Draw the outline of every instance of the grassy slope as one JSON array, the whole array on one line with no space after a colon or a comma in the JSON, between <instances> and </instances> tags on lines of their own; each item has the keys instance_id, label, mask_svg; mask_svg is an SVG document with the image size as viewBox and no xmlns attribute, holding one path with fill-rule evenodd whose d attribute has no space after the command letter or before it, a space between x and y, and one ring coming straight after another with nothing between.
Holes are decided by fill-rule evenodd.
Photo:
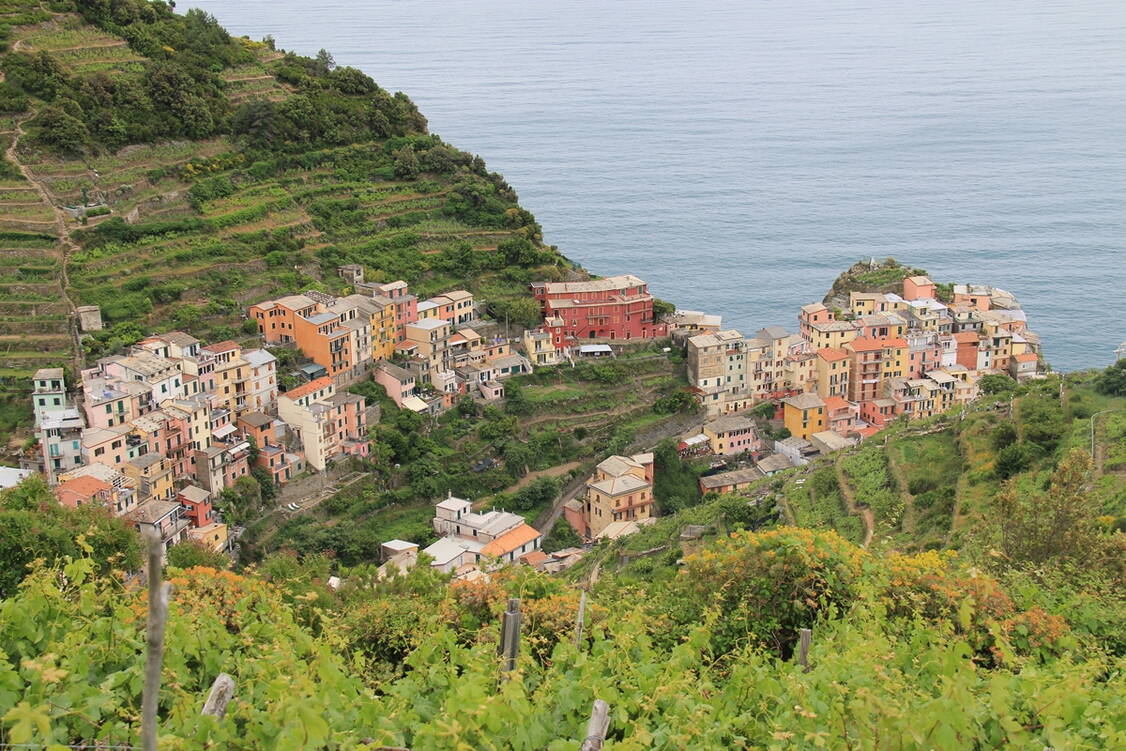
<instances>
[{"instance_id":1,"label":"grassy slope","mask_svg":"<svg viewBox=\"0 0 1126 751\"><path fill-rule=\"evenodd\" d=\"M862 543L865 528L858 515L849 513L846 495L873 512L874 530L871 548L912 552L929 549L962 548L976 524L990 512L990 502L1002 484L993 471L997 453L991 439L998 427L1010 423L1022 437L1038 425L1031 406L1058 405L1058 380L1054 378L1020 388L1014 401L1014 417L1009 417L1009 397L987 398L967 411L963 420L956 413L913 424L897 424L866 444L760 481L740 495L779 504L783 522L819 529L833 529L852 542ZM1050 432L1056 440L1055 448L1037 459L1015 479L1019 487L1038 488L1055 461L1069 449L1089 447L1090 416L1102 410L1112 410L1097 419L1096 448L1099 468L1093 486L1108 517L1126 518L1126 398L1099 395L1092 387L1089 374L1068 375L1065 404ZM641 579L659 572L694 545L679 542L678 535L689 524L710 525L717 534L733 527L726 517L726 499L706 500L702 505L665 518L639 534L612 544L604 544L571 575L583 579L601 562ZM618 554L652 550L661 546L668 547L655 556L622 566ZM850 475L849 467L859 467L869 471Z\"/></svg>"},{"instance_id":2,"label":"grassy slope","mask_svg":"<svg viewBox=\"0 0 1126 751\"><path fill-rule=\"evenodd\" d=\"M515 485L526 469L536 471L567 463L578 463L572 474L585 476L608 452L629 450L650 430L659 430L663 424L684 419L682 415L665 416L654 413L650 405L660 395L685 385L683 363L650 350L618 362L628 363L627 376L615 383L597 383L581 380L582 371L567 367L546 369L516 379L530 407L518 420L511 441L533 449L526 468L504 463L503 441L482 439L480 432L487 419L462 417L455 409L421 431L438 445L440 476L434 497L404 491L413 477L409 464L398 468L385 477L363 481L308 511L293 517L278 510L265 516L251 531L250 541L257 553L288 546L303 553L324 552L348 559L365 555L378 556L378 542L396 538L425 542L429 538L433 499L449 492L489 505L505 506L508 499L500 492ZM469 468L489 457L499 460L496 468L475 474ZM384 401L383 424L394 424L395 406ZM520 511L533 519L544 507ZM387 491L396 487L400 494Z\"/></svg>"},{"instance_id":3,"label":"grassy slope","mask_svg":"<svg viewBox=\"0 0 1126 751\"><path fill-rule=\"evenodd\" d=\"M46 104L32 96L29 112L0 117L0 147L8 147L19 134L21 140L8 156L27 170L33 182L25 179L14 162L0 176L0 376L9 394L21 392L22 382L35 368L75 362L63 285L66 278L74 305L101 304L107 328L124 323L137 323L142 332L184 328L199 336L230 335L250 302L311 287L345 291L333 268L340 259L364 263L373 280L405 277L424 295L464 284L494 302L526 296L527 269L440 271L435 261L443 250L464 242L476 253L492 253L501 241L528 232L509 227L477 226L446 212L447 195L458 175L422 172L412 179L395 179L391 158L380 141L316 150L316 166L281 165L249 175L246 169L254 158L228 137L131 145L110 154L92 151L82 158L63 158L34 147L31 133L19 133L19 123L33 118ZM47 53L77 80L105 71L119 80L143 76L143 58L123 40L87 24L76 14L52 12L35 0L7 0L0 4L0 23L9 23L8 49L26 53ZM252 100L283 101L295 92L274 75L284 55L247 41L257 60L221 71L225 95L233 107ZM124 243L91 243L88 230L116 216L138 226L189 219L206 219L201 226ZM231 176L236 192L216 200L191 203L188 191L200 179ZM84 189L90 200L104 200L112 213L81 221L68 216L59 207L81 203ZM331 211L352 210L352 224L334 223ZM73 232L78 245L69 251L54 238ZM319 219L310 209L328 210Z\"/></svg>"}]
</instances>

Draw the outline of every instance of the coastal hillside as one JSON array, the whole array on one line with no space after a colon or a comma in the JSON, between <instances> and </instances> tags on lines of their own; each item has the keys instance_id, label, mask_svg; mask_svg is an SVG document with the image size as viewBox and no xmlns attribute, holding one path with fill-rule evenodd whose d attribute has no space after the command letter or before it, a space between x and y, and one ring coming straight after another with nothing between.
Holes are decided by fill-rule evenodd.
<instances>
[{"instance_id":1,"label":"coastal hillside","mask_svg":"<svg viewBox=\"0 0 1126 751\"><path fill-rule=\"evenodd\" d=\"M564 261L542 243L540 226L518 203L514 190L479 159L428 133L425 119L406 95L389 93L360 71L336 66L327 51L312 59L275 49L272 42L232 38L207 15L194 10L180 16L163 3L140 0L6 0L0 7L0 34L7 49L0 61L0 134L5 157L0 170L0 373L7 396L1 430L16 424L27 376L38 367L64 364L76 369L84 359L120 350L149 332L177 328L209 341L240 337L246 303L310 288L343 291L335 267L344 263L362 264L370 281L405 279L419 295L465 286L484 300L493 316L533 324L539 313L526 288L531 279L558 278ZM79 332L75 309L99 305L104 329Z\"/></svg>"},{"instance_id":2,"label":"coastal hillside","mask_svg":"<svg viewBox=\"0 0 1126 751\"><path fill-rule=\"evenodd\" d=\"M766 479L747 494L706 498L633 535L599 547L561 577L514 565L477 580L453 582L427 565L399 574L393 563L346 565L338 558L277 552L239 574L224 570L225 557L179 545L168 556L173 594L166 634L159 720L161 742L180 748L408 749L579 749L596 698L610 706L605 750L849 748L911 750L981 748L1119 748L1126 744L1126 607L1121 588L1124 537L1103 512L1124 484L1105 453L1121 446L1100 423L1096 466L1074 440L1083 418L1064 419L1037 436L1027 423L993 412L990 432L1017 431L1016 446L1054 434L1059 445L1004 480L1003 449L983 448L979 476L992 478L973 532L956 540L960 550L903 552L885 535L854 544L836 532L775 523L761 508L800 473ZM120 520L105 517L76 542L65 531L90 523L89 509L60 510L43 482L33 479L0 496L0 549L7 553L0 605L0 679L0 743L137 745L145 639L144 592L118 571L137 559L137 542ZM497 654L498 625L516 597L522 618L515 668L507 672ZM219 671L235 679L234 699L221 719L198 713ZM1071 383L1082 404L1121 409L1120 396L1095 404L1088 384ZM889 434L888 450L906 450L921 434ZM17 590L11 572L27 571Z\"/></svg>"}]
</instances>

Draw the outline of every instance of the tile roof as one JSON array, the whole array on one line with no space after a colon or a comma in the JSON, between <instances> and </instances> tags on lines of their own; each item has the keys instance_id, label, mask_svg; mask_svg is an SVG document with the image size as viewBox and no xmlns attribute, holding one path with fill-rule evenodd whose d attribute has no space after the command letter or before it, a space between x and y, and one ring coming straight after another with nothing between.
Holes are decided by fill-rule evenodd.
<instances>
[{"instance_id":1,"label":"tile roof","mask_svg":"<svg viewBox=\"0 0 1126 751\"><path fill-rule=\"evenodd\" d=\"M819 350L817 352L818 357L828 362L833 362L848 359L848 352L838 348L827 347Z\"/></svg>"},{"instance_id":2,"label":"tile roof","mask_svg":"<svg viewBox=\"0 0 1126 751\"><path fill-rule=\"evenodd\" d=\"M522 546L534 541L541 536L539 531L525 523L503 534L487 544L480 551L482 555L486 555L500 557L518 549Z\"/></svg>"},{"instance_id":3,"label":"tile roof","mask_svg":"<svg viewBox=\"0 0 1126 751\"><path fill-rule=\"evenodd\" d=\"M204 346L202 349L212 352L219 353L234 350L239 348L239 345L235 342L231 340L225 340L223 341Z\"/></svg>"},{"instance_id":4,"label":"tile roof","mask_svg":"<svg viewBox=\"0 0 1126 751\"><path fill-rule=\"evenodd\" d=\"M112 489L111 485L98 478L88 475L83 475L68 480L59 484L56 488L56 494L62 491L68 491L82 497L90 497L99 492L107 491Z\"/></svg>"},{"instance_id":5,"label":"tile roof","mask_svg":"<svg viewBox=\"0 0 1126 751\"><path fill-rule=\"evenodd\" d=\"M825 402L818 396L812 393L803 393L797 395L788 397L783 399L783 403L791 406L797 409L804 410L825 406Z\"/></svg>"},{"instance_id":6,"label":"tile roof","mask_svg":"<svg viewBox=\"0 0 1126 751\"><path fill-rule=\"evenodd\" d=\"M619 275L596 280L577 282L549 282L544 284L545 291L549 294L568 294L588 292L612 291L630 287L642 286L646 284L642 279L632 275Z\"/></svg>"},{"instance_id":7,"label":"tile roof","mask_svg":"<svg viewBox=\"0 0 1126 751\"><path fill-rule=\"evenodd\" d=\"M313 393L323 388L332 386L333 382L330 377L325 376L304 384L282 394L283 396L292 400L296 400Z\"/></svg>"},{"instance_id":8,"label":"tile roof","mask_svg":"<svg viewBox=\"0 0 1126 751\"><path fill-rule=\"evenodd\" d=\"M746 469L734 470L701 477L699 481L701 485L705 490L730 485L741 484L751 482L760 479L762 476L760 472L754 468L748 468Z\"/></svg>"}]
</instances>

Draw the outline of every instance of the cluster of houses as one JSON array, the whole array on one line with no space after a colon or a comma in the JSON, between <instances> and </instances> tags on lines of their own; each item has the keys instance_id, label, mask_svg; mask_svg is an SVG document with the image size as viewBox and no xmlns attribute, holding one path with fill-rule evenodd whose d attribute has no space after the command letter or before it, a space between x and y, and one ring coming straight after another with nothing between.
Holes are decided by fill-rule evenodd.
<instances>
[{"instance_id":1,"label":"cluster of houses","mask_svg":"<svg viewBox=\"0 0 1126 751\"><path fill-rule=\"evenodd\" d=\"M450 495L436 505L433 526L440 538L420 552L427 554L430 568L452 575L456 580L471 581L488 577L489 572L506 565L519 563L550 572L559 571L572 565L580 559L584 551L574 548L548 554L541 550L543 536L519 515L501 510L476 511L470 501ZM401 571L408 570L417 564L419 547L417 543L396 539L383 543L381 573L394 567Z\"/></svg>"},{"instance_id":2,"label":"cluster of houses","mask_svg":"<svg viewBox=\"0 0 1126 751\"><path fill-rule=\"evenodd\" d=\"M34 374L32 396L39 452L26 460L45 476L64 506L100 505L134 522L138 528L156 530L166 546L193 538L220 551L227 547L229 534L212 505L220 493L259 467L281 486L310 466L319 468L339 454L366 454L367 409L361 396L336 393L330 378L278 395L276 357L262 349L244 349L232 340L206 345L182 332L171 332L142 339L128 354L103 358L80 374L81 399L71 403L61 369L43 369Z\"/></svg>"},{"instance_id":3,"label":"cluster of houses","mask_svg":"<svg viewBox=\"0 0 1126 751\"><path fill-rule=\"evenodd\" d=\"M352 283L355 293L341 297L313 291L254 304L248 312L267 344L295 346L312 362L311 373L332 379L338 385L347 385L371 374L399 407L421 413L437 414L452 406L459 395L467 394L488 400L504 397L503 379L532 371L532 362L514 350L508 338L501 336L496 324L479 318L473 294L457 289L420 302L403 280L382 284L364 282L362 267L351 265L341 267L338 272ZM556 364L555 349L539 346L539 364Z\"/></svg>"},{"instance_id":4,"label":"cluster of houses","mask_svg":"<svg viewBox=\"0 0 1126 751\"><path fill-rule=\"evenodd\" d=\"M473 294L458 289L420 302L405 282L368 283L359 265L337 269L355 291L343 297L312 291L253 304L248 311L266 345L296 348L308 359L301 385L279 394L276 358L265 349L245 349L231 340L207 345L180 331L145 338L125 355L106 357L81 373L81 400L71 404L61 369L42 369L34 375L33 405L40 451L30 468L43 472L65 506L100 505L158 532L167 545L193 537L220 550L228 545L228 531L211 504L219 493L260 467L280 486L306 470L322 471L342 457L368 455L367 429L377 410L344 387L370 375L400 408L437 415L463 395L486 400L503 398L505 378L610 350L608 343L672 336L686 351L690 388L705 408L709 422L678 445L682 455L754 456L754 467L705 475L700 481L703 492L736 492L759 478L853 444L902 416L921 419L974 399L983 374L1004 373L1021 380L1040 375L1040 345L1015 297L1001 289L974 285L955 285L950 302L939 301L936 286L927 276L907 277L900 294L852 292L845 311L814 302L799 309L797 332L770 325L749 338L734 330L722 330L720 317L683 309L658 322L646 282L630 274L588 281L532 283L531 292L542 308L543 325L511 340L479 315ZM436 504L434 526L441 539L423 551L440 570L464 574L506 562L564 566L568 555L549 557L540 550L542 536L516 513L474 510L468 500L450 497ZM564 505L564 517L584 539L616 538L654 520L653 454L609 457L598 465L581 496ZM771 402L790 436L769 441L743 411L763 402ZM419 549L412 543L391 540L383 553L402 564Z\"/></svg>"},{"instance_id":5,"label":"cluster of houses","mask_svg":"<svg viewBox=\"0 0 1126 751\"><path fill-rule=\"evenodd\" d=\"M979 376L999 372L1021 380L1040 376L1040 338L1027 328L1027 316L1011 293L987 286L956 285L950 303L939 302L936 285L924 275L905 278L901 294L851 292L848 310L834 310L819 302L801 307L795 334L778 326L765 327L749 338L734 330L721 330L717 318L681 311L675 333L685 341L691 387L711 417L735 413L765 401L781 402L781 418L791 435L830 450L871 435L896 418L923 419L977 398Z\"/></svg>"}]
</instances>

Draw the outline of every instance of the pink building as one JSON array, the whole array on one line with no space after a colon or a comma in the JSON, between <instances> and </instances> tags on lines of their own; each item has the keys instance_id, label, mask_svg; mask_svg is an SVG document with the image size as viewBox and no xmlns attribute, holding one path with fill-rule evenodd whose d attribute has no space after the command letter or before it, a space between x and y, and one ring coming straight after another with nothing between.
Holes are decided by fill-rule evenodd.
<instances>
[{"instance_id":1,"label":"pink building","mask_svg":"<svg viewBox=\"0 0 1126 751\"><path fill-rule=\"evenodd\" d=\"M859 404L861 420L877 428L882 429L889 422L896 418L894 400L886 398L879 398L865 401Z\"/></svg>"},{"instance_id":2,"label":"pink building","mask_svg":"<svg viewBox=\"0 0 1126 751\"><path fill-rule=\"evenodd\" d=\"M801 337L808 341L812 339L812 325L821 324L835 320L835 314L822 303L811 303L801 307L799 314L799 332Z\"/></svg>"},{"instance_id":3,"label":"pink building","mask_svg":"<svg viewBox=\"0 0 1126 751\"><path fill-rule=\"evenodd\" d=\"M404 327L408 324L418 321L418 301L416 296L410 294L408 284L401 280L381 285L377 288L380 294L390 299L395 305L395 322L397 333L397 337L400 342L405 340L405 331Z\"/></svg>"},{"instance_id":4,"label":"pink building","mask_svg":"<svg viewBox=\"0 0 1126 751\"><path fill-rule=\"evenodd\" d=\"M938 296L935 283L925 276L912 276L904 279L903 288L903 298L908 301L924 299L934 299Z\"/></svg>"},{"instance_id":5,"label":"pink building","mask_svg":"<svg viewBox=\"0 0 1126 751\"><path fill-rule=\"evenodd\" d=\"M839 396L831 396L824 399L826 415L826 429L834 431L843 436L856 427L859 420L861 410L859 405L850 402Z\"/></svg>"},{"instance_id":6,"label":"pink building","mask_svg":"<svg viewBox=\"0 0 1126 751\"><path fill-rule=\"evenodd\" d=\"M922 378L926 372L942 367L942 350L938 335L934 332L924 332L916 330L910 330L906 337L908 345L908 358L905 376L909 378Z\"/></svg>"},{"instance_id":7,"label":"pink building","mask_svg":"<svg viewBox=\"0 0 1126 751\"><path fill-rule=\"evenodd\" d=\"M965 367L969 370L978 370L979 350L981 339L979 332L970 331L954 334L954 338L957 346L956 355L956 363Z\"/></svg>"},{"instance_id":8,"label":"pink building","mask_svg":"<svg viewBox=\"0 0 1126 751\"><path fill-rule=\"evenodd\" d=\"M416 394L416 379L413 373L401 367L390 362L385 361L377 364L373 374L374 380L385 388L388 395L397 406L402 408L404 400Z\"/></svg>"}]
</instances>

